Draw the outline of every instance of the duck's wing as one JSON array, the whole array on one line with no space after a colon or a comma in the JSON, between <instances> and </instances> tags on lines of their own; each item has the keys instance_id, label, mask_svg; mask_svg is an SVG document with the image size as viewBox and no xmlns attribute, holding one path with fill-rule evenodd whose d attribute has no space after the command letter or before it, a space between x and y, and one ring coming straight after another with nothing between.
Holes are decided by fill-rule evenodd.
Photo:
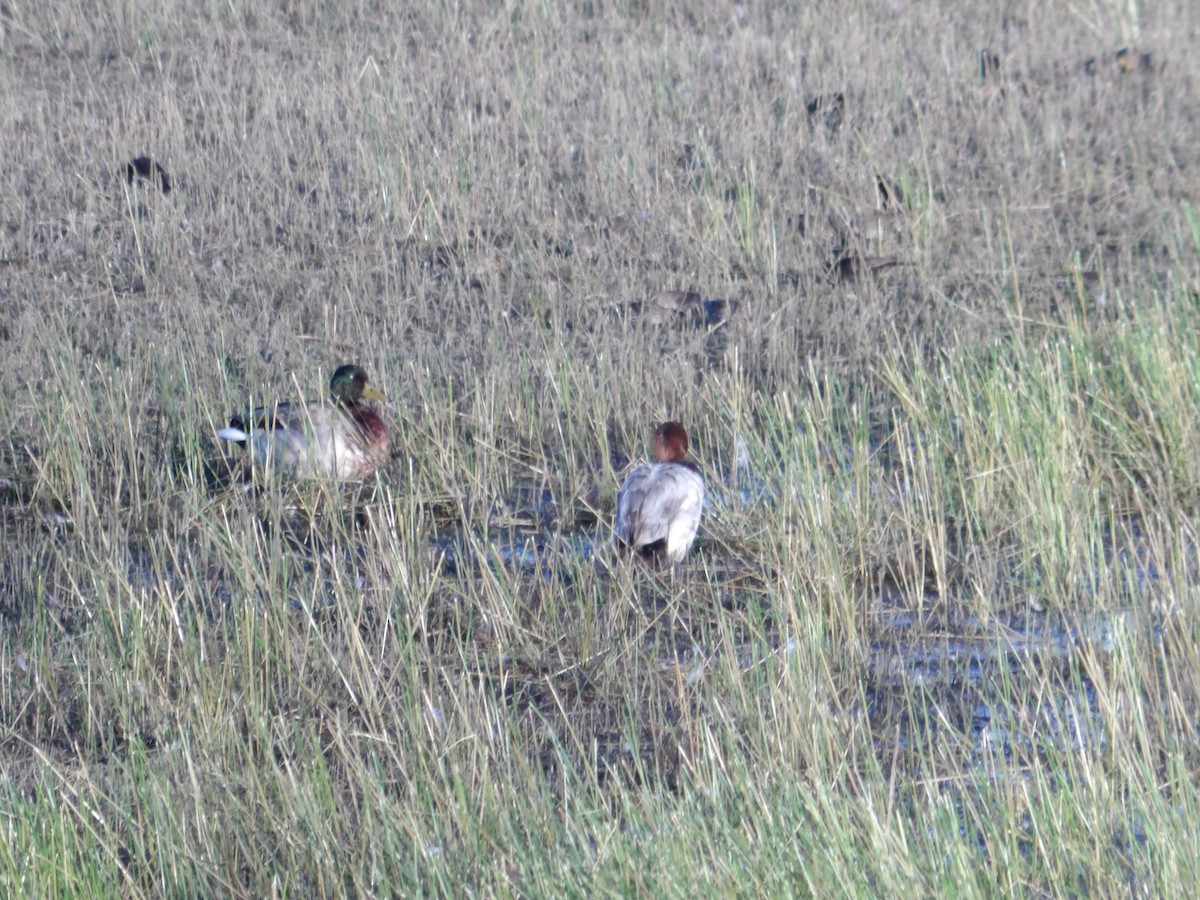
<instances>
[{"instance_id":1,"label":"duck's wing","mask_svg":"<svg viewBox=\"0 0 1200 900\"><path fill-rule=\"evenodd\" d=\"M253 461L278 465L295 475L311 475L323 471L336 472L335 426L338 415L336 408L320 403L288 402L260 408L232 416L229 427L218 430L217 434L224 440L247 444Z\"/></svg>"},{"instance_id":2,"label":"duck's wing","mask_svg":"<svg viewBox=\"0 0 1200 900\"><path fill-rule=\"evenodd\" d=\"M651 476L652 468L649 464L641 463L627 477L618 496L617 513L615 528L618 540L635 547L639 544L636 539L642 530L642 513L652 482Z\"/></svg>"},{"instance_id":3,"label":"duck's wing","mask_svg":"<svg viewBox=\"0 0 1200 900\"><path fill-rule=\"evenodd\" d=\"M303 404L285 403L279 403L269 406L261 407L245 412L234 413L230 418L229 426L218 430L218 436L226 440L245 443L253 435L259 432L268 432L281 428L289 427L288 423L295 417L296 407L303 407Z\"/></svg>"},{"instance_id":4,"label":"duck's wing","mask_svg":"<svg viewBox=\"0 0 1200 900\"><path fill-rule=\"evenodd\" d=\"M670 490L661 492L662 500L659 506L659 513L666 522L666 553L673 562L681 561L690 548L697 533L703 506L705 489L703 479L697 470L685 464L673 464L664 467L663 479L670 484Z\"/></svg>"},{"instance_id":5,"label":"duck's wing","mask_svg":"<svg viewBox=\"0 0 1200 900\"><path fill-rule=\"evenodd\" d=\"M704 499L704 483L699 473L687 465L668 463L664 464L640 464L628 477L619 495L616 529L618 537L636 550L665 546L667 554L676 561L688 551L697 531Z\"/></svg>"}]
</instances>

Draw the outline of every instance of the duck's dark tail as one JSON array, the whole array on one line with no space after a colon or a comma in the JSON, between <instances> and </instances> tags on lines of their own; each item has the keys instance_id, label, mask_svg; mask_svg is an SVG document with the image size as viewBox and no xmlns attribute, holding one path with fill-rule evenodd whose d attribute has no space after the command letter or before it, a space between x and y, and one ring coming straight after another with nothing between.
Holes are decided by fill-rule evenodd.
<instances>
[{"instance_id":1,"label":"duck's dark tail","mask_svg":"<svg viewBox=\"0 0 1200 900\"><path fill-rule=\"evenodd\" d=\"M655 567L662 565L667 559L666 551L667 547L667 539L663 538L638 546L634 546L619 536L616 540L619 557L623 559L632 557L648 565Z\"/></svg>"}]
</instances>

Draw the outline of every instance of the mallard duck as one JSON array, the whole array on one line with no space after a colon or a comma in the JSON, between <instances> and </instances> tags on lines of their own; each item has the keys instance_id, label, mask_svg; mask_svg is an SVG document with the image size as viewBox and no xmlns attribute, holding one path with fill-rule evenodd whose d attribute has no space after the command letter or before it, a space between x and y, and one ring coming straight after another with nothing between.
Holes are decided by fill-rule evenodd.
<instances>
[{"instance_id":1,"label":"mallard duck","mask_svg":"<svg viewBox=\"0 0 1200 900\"><path fill-rule=\"evenodd\" d=\"M616 525L616 535L622 547L645 559L658 562L664 557L671 563L679 563L690 549L698 529L705 494L704 481L695 463L687 459L688 434L680 422L668 422L658 426L653 435L653 449L656 462L639 464L626 479L618 497Z\"/></svg>"},{"instance_id":2,"label":"mallard duck","mask_svg":"<svg viewBox=\"0 0 1200 900\"><path fill-rule=\"evenodd\" d=\"M228 427L216 432L223 440L248 445L252 461L275 468L296 478L331 478L341 480L359 480L370 476L388 457L389 437L386 425L364 399L383 401L385 395L369 385L366 373L360 366L341 365L333 374L330 384L332 404L301 402L282 403L233 416Z\"/></svg>"}]
</instances>

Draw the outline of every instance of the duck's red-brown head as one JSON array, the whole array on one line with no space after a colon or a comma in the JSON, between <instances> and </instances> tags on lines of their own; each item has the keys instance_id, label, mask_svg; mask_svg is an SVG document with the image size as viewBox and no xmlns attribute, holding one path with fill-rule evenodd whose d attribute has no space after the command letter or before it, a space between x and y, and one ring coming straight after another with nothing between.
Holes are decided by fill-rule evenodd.
<instances>
[{"instance_id":1,"label":"duck's red-brown head","mask_svg":"<svg viewBox=\"0 0 1200 900\"><path fill-rule=\"evenodd\" d=\"M653 436L653 451L656 460L660 462L681 462L685 459L688 449L688 438L687 431L680 422L671 421L659 425L656 429Z\"/></svg>"}]
</instances>

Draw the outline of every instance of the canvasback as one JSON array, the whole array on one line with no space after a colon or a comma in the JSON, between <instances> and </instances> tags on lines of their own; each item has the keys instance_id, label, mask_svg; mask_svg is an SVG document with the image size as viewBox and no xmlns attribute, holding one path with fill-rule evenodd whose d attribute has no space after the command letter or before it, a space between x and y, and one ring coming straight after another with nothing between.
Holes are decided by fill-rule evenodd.
<instances>
[{"instance_id":1,"label":"canvasback","mask_svg":"<svg viewBox=\"0 0 1200 900\"><path fill-rule=\"evenodd\" d=\"M620 544L645 559L656 561L664 557L671 563L679 563L690 549L698 529L705 494L704 481L695 463L687 459L688 434L680 422L667 422L656 427L653 437L653 449L656 462L639 464L626 479L618 497L615 531Z\"/></svg>"},{"instance_id":2,"label":"canvasback","mask_svg":"<svg viewBox=\"0 0 1200 900\"><path fill-rule=\"evenodd\" d=\"M228 427L216 432L221 439L247 445L253 462L273 467L296 478L331 478L339 480L360 480L370 476L388 458L389 436L386 425L364 399L383 401L385 396L369 384L365 371L357 365L342 365L333 374L330 384L332 403L290 402L276 404L233 416Z\"/></svg>"}]
</instances>

